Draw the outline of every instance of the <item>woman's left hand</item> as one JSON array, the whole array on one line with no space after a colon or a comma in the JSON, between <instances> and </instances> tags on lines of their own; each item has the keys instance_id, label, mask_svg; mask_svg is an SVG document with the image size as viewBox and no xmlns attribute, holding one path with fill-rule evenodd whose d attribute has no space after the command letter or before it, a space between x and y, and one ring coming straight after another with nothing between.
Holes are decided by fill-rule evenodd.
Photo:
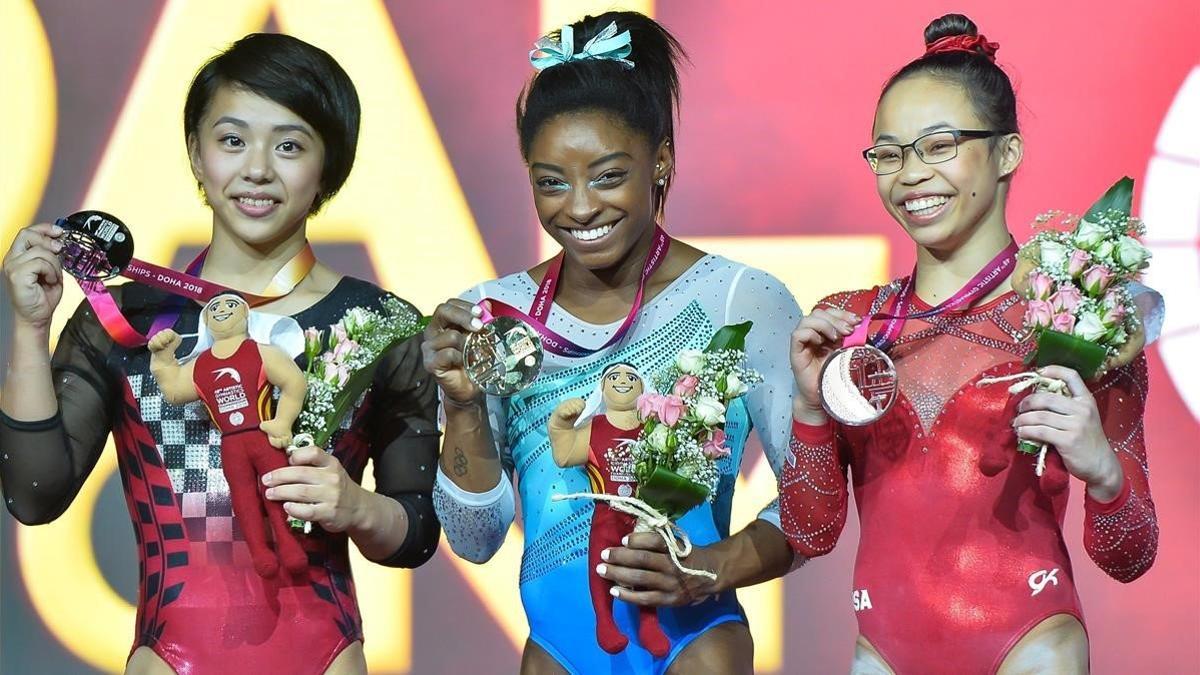
<instances>
[{"instance_id":1,"label":"woman's left hand","mask_svg":"<svg viewBox=\"0 0 1200 675\"><path fill-rule=\"evenodd\" d=\"M351 479L336 457L315 445L295 449L288 458L291 466L270 471L261 478L267 488L265 497L273 501L283 501L284 510L292 517L317 523L327 532L343 532L355 526L365 506L364 489Z\"/></svg>"},{"instance_id":2,"label":"woman's left hand","mask_svg":"<svg viewBox=\"0 0 1200 675\"><path fill-rule=\"evenodd\" d=\"M1068 472L1086 483L1093 498L1102 502L1111 501L1119 494L1124 480L1124 472L1106 437L1094 398L1076 370L1060 366L1047 366L1038 370L1044 376L1066 381L1069 395L1046 392L1036 392L1023 399L1018 407L1018 416L1012 421L1019 439L1052 445L1060 456Z\"/></svg>"},{"instance_id":3,"label":"woman's left hand","mask_svg":"<svg viewBox=\"0 0 1200 675\"><path fill-rule=\"evenodd\" d=\"M651 607L688 605L698 603L721 591L714 580L701 576L686 574L677 568L667 552L666 544L658 534L649 531L629 534L623 541L623 546L606 549L601 555L602 561L595 572L604 578L614 582L614 596L630 603ZM694 569L717 572L720 562L709 548L695 547L688 556L680 561L684 566Z\"/></svg>"}]
</instances>

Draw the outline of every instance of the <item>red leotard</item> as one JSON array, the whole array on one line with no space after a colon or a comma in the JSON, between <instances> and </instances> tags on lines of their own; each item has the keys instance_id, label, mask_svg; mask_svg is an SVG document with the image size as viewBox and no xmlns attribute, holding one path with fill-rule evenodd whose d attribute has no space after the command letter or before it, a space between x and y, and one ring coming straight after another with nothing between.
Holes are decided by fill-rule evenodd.
<instances>
[{"instance_id":1,"label":"red leotard","mask_svg":"<svg viewBox=\"0 0 1200 675\"><path fill-rule=\"evenodd\" d=\"M794 425L792 448L780 480L782 526L793 546L802 556L819 556L832 550L845 519L847 497L846 470L850 468L861 527L854 582L855 606L860 632L897 673L992 673L997 669L1012 646L1035 625L1054 614L1069 614L1083 620L1061 527L1068 499L1066 471L1057 453L1049 452L1046 473L1040 480L1034 473L1034 457L1017 453L1012 423L1020 397L1008 394L1007 383L978 387L981 377L1021 372L1028 345L1020 341L1024 304L1011 292L972 310L907 322L902 337L890 351L900 379L900 397L882 419L865 427ZM1145 358L1141 355L1133 364L1115 370L1091 386L1109 442L1127 475L1123 492L1107 505L1085 496L1085 549L1098 566L1115 579L1130 582L1150 568L1156 553L1158 528L1149 492L1142 420L1147 384ZM867 316L896 290L895 286L832 296L821 303ZM929 308L917 298L909 311Z\"/></svg>"}]
</instances>

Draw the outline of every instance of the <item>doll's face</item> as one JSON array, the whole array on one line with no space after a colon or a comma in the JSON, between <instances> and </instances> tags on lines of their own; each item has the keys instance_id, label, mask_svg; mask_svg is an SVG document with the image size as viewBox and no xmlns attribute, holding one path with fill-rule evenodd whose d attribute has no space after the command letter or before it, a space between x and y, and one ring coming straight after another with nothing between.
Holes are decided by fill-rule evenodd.
<instances>
[{"instance_id":1,"label":"doll's face","mask_svg":"<svg viewBox=\"0 0 1200 675\"><path fill-rule=\"evenodd\" d=\"M215 339L221 339L233 336L248 334L248 305L243 299L230 295L223 295L213 299L204 308L203 317L206 327Z\"/></svg>"},{"instance_id":2,"label":"doll's face","mask_svg":"<svg viewBox=\"0 0 1200 675\"><path fill-rule=\"evenodd\" d=\"M604 375L602 385L602 395L607 409L617 411L626 411L635 409L637 399L644 391L642 379L632 368L623 365L614 367Z\"/></svg>"}]
</instances>

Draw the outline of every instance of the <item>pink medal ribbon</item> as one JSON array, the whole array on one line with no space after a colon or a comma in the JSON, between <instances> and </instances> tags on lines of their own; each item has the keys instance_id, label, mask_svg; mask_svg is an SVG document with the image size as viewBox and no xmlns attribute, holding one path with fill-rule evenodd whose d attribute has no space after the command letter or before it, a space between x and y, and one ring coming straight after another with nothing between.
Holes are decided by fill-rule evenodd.
<instances>
[{"instance_id":1,"label":"pink medal ribbon","mask_svg":"<svg viewBox=\"0 0 1200 675\"><path fill-rule=\"evenodd\" d=\"M926 310L909 314L898 313L906 309L914 293L917 274L916 268L892 302L889 313L877 313L863 320L843 342L843 347L856 347L868 343L884 352L892 346L899 337L906 320L912 318L925 318L957 309L966 309L979 299L988 295L1006 281L1016 262L1018 247L1014 240L994 258L958 291L941 304ZM870 321L888 319L882 330L868 339Z\"/></svg>"},{"instance_id":2,"label":"pink medal ribbon","mask_svg":"<svg viewBox=\"0 0 1200 675\"><path fill-rule=\"evenodd\" d=\"M545 349L555 354L569 358L582 358L603 350L619 342L632 327L643 304L646 283L662 263L669 249L670 239L660 227L656 226L652 246L645 262L631 310L623 322L607 342L595 349L583 347L549 329L545 322L549 315L560 276L565 254L561 253L551 262L528 313L499 300L485 299L492 307L490 313L481 300L478 304L483 310L481 320L486 324L501 316L517 319L527 324L538 333Z\"/></svg>"},{"instance_id":3,"label":"pink medal ribbon","mask_svg":"<svg viewBox=\"0 0 1200 675\"><path fill-rule=\"evenodd\" d=\"M198 278L208 252L207 247L189 264L184 273L133 258L128 228L113 216L97 211L85 211L57 221L69 233L86 232L89 236L64 238L64 246L60 254L65 270L76 277L98 320L112 339L125 348L135 348L145 345L150 337L174 324L188 299L204 303L216 295L233 289ZM118 275L172 294L153 321L148 335L143 335L129 323L102 280ZM305 241L305 246L276 273L268 287L259 294L240 293L252 307L263 304L290 293L315 265L315 256L309 243ZM97 243L118 241L123 252L117 256L128 260L124 265L114 264L107 252L97 247Z\"/></svg>"}]
</instances>

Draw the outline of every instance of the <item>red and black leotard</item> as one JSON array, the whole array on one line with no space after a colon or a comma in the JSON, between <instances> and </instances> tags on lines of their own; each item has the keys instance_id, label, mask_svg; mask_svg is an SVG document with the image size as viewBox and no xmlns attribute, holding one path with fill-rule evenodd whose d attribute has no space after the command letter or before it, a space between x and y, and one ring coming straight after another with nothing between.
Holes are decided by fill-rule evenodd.
<instances>
[{"instance_id":1,"label":"red and black leotard","mask_svg":"<svg viewBox=\"0 0 1200 675\"><path fill-rule=\"evenodd\" d=\"M221 438L200 401L181 407L167 404L149 371L149 354L144 348L126 350L112 343L85 302L67 324L53 355L53 373L60 413L45 422L23 423L0 417L0 446L9 458L0 467L6 505L15 518L30 525L52 521L68 507L97 460L110 430L115 437L120 472L137 542L140 565L137 623L132 649L147 645L179 673L227 673L232 662L243 672L321 673L347 645L362 639L361 622L349 566L346 535L317 532L302 539L308 558L308 573L297 579L285 574L266 580L255 573L222 470ZM423 371L418 336L397 347L379 366L371 391L331 443L334 453L354 480L360 480L368 459L372 459L377 491L401 502L411 527L403 546L381 564L414 568L433 556L440 533L430 499L438 450L435 385ZM318 304L293 316L304 327L327 328L353 306L375 307L386 294L374 285L347 277ZM146 332L166 296L132 283L114 289L117 301L136 328ZM187 308L174 327L181 334L195 332L199 308ZM178 353L191 351L189 339Z\"/></svg>"},{"instance_id":2,"label":"red and black leotard","mask_svg":"<svg viewBox=\"0 0 1200 675\"><path fill-rule=\"evenodd\" d=\"M882 419L865 427L794 425L792 445L780 482L782 526L796 551L809 557L828 553L836 542L846 515L849 469L862 528L853 579L860 632L897 673L992 673L1019 639L1040 621L1059 613L1083 619L1062 528L1068 497L1066 471L1057 453L1049 452L1046 476L1036 477L1032 455L1018 454L1012 423L1021 396L1010 396L1006 384L976 386L983 377L1021 372L1029 345L1021 340L1024 304L1010 292L975 309L906 323L902 337L890 351L900 379L901 396ZM1099 503L1085 495L1085 549L1098 566L1115 579L1128 583L1149 569L1156 555L1158 528L1149 490L1142 418L1148 383L1144 355L1131 365L1112 371L1091 386L1109 442L1127 475L1124 489L1112 503ZM895 291L895 286L832 296L818 306L844 308L866 317ZM918 298L909 311L929 309Z\"/></svg>"}]
</instances>

